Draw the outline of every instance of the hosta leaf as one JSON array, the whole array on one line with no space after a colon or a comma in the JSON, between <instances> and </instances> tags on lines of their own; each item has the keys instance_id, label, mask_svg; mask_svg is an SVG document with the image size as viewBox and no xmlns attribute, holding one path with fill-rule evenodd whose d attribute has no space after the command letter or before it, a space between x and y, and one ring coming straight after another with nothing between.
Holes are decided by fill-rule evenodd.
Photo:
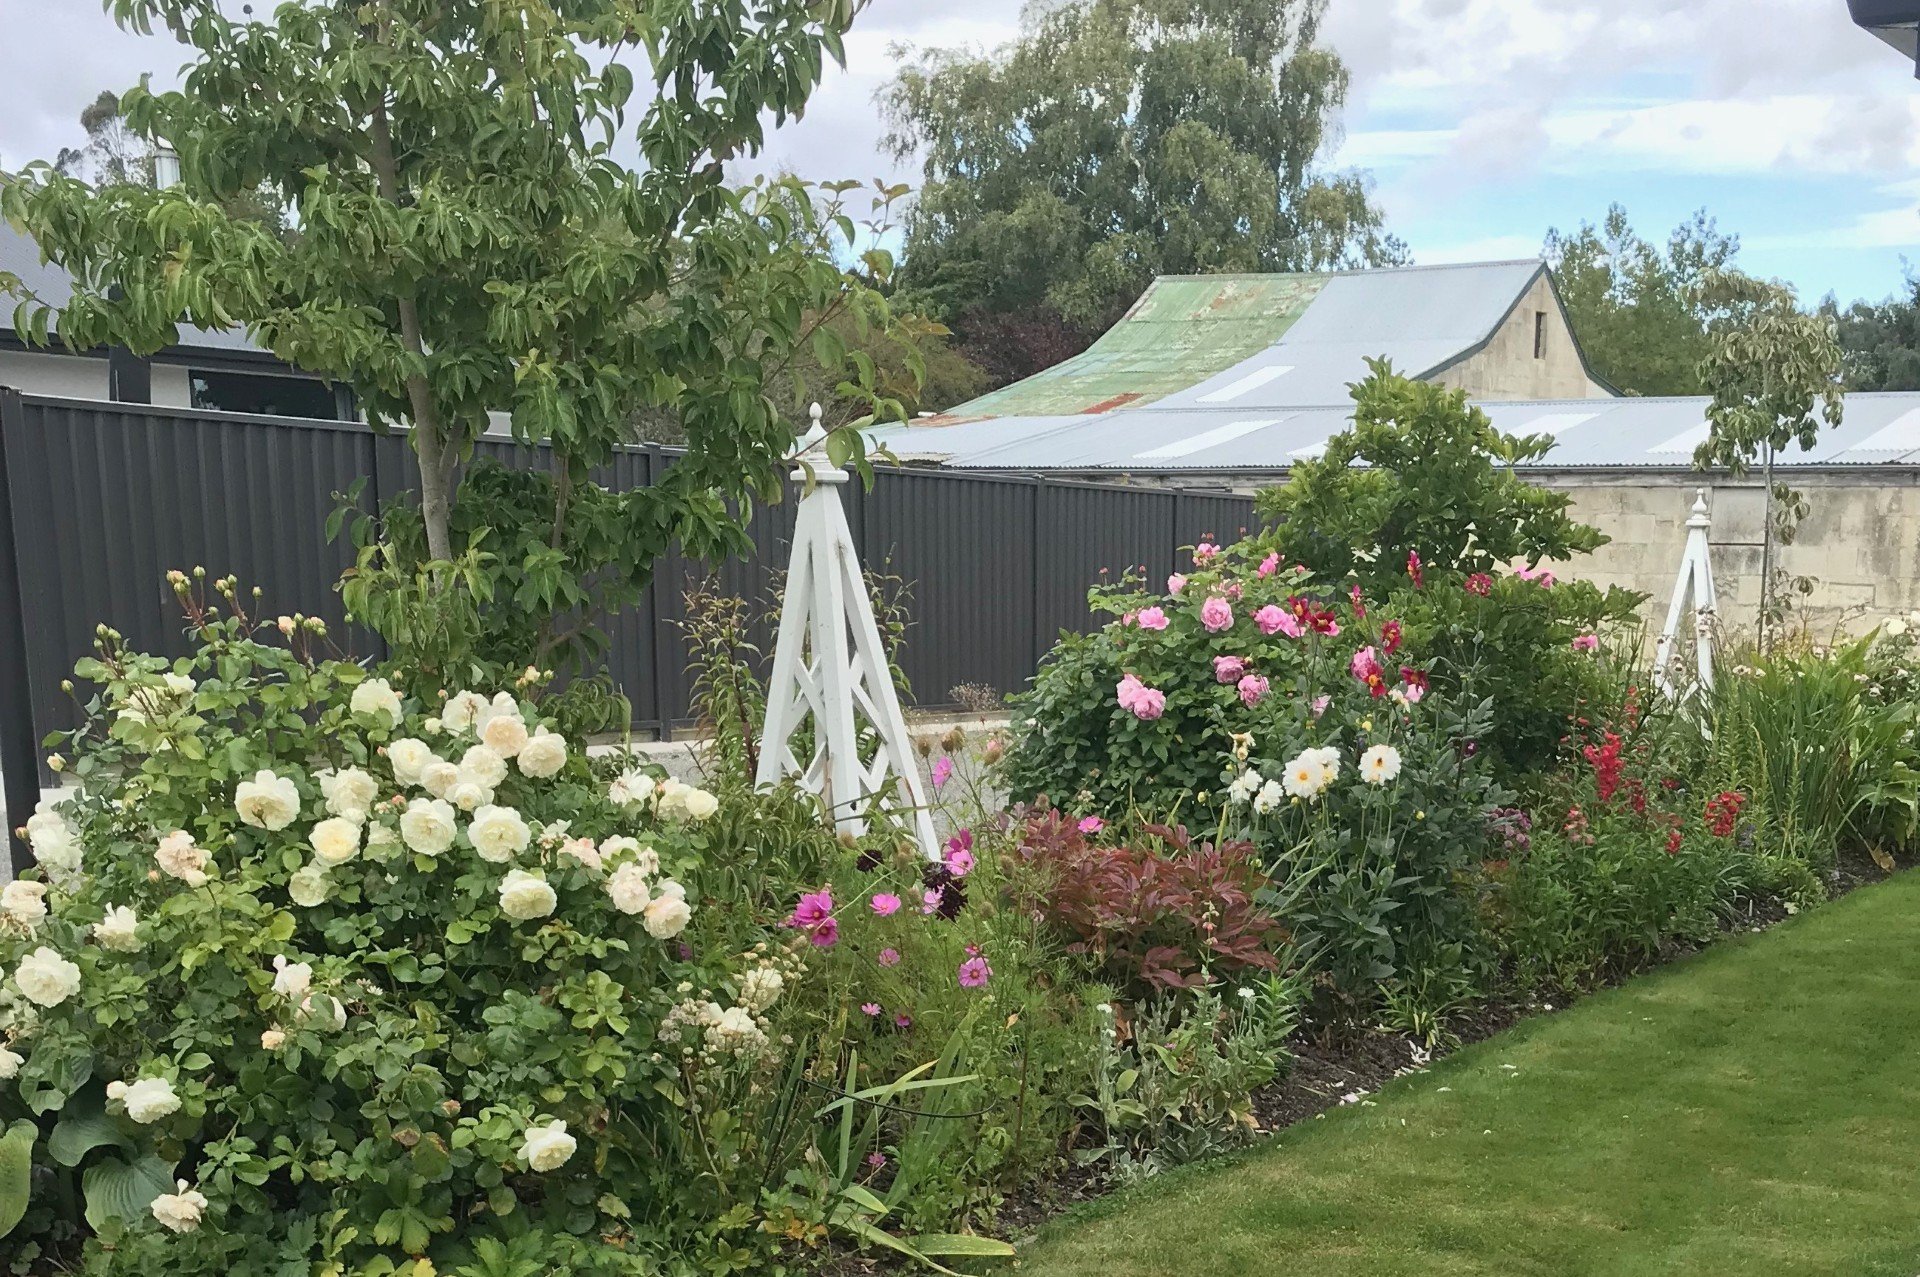
<instances>
[{"instance_id":1,"label":"hosta leaf","mask_svg":"<svg viewBox=\"0 0 1920 1277\"><path fill-rule=\"evenodd\" d=\"M116 1221L123 1225L135 1224L147 1215L155 1198L174 1190L172 1166L150 1154L130 1163L119 1158L107 1158L86 1169L81 1176L87 1222L97 1232L105 1231Z\"/></svg>"}]
</instances>

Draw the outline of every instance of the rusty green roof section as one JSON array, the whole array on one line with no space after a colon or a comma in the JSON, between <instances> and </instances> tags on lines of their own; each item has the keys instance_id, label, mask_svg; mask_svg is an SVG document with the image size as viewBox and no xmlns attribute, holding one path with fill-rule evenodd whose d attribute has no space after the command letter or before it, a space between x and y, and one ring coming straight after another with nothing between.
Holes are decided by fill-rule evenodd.
<instances>
[{"instance_id":1,"label":"rusty green roof section","mask_svg":"<svg viewBox=\"0 0 1920 1277\"><path fill-rule=\"evenodd\" d=\"M1082 353L1037 374L947 410L938 420L1081 414L1152 402L1209 378L1279 341L1331 278L1325 273L1158 277L1118 322Z\"/></svg>"}]
</instances>

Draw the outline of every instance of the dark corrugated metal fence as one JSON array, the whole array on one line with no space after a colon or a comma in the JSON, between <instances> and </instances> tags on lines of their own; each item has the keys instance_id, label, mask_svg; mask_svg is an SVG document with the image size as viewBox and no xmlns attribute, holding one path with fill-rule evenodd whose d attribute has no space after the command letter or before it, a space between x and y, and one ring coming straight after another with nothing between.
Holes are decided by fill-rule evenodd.
<instances>
[{"instance_id":1,"label":"dark corrugated metal fence","mask_svg":"<svg viewBox=\"0 0 1920 1277\"><path fill-rule=\"evenodd\" d=\"M197 565L263 589L266 615L299 611L322 617L364 656L380 654L370 636L346 632L334 583L351 561L351 547L323 535L336 496L363 477L366 508L415 485L418 471L404 437L378 434L365 425L25 396L0 388L0 610L0 757L7 765L10 824L32 808L24 776L38 766L40 737L74 723L76 706L58 687L105 622L139 650L178 655L186 642L164 572ZM843 495L863 563L907 582L912 623L902 663L919 706L949 705L951 689L968 683L1007 692L1023 687L1061 630L1086 627L1088 585L1134 567L1162 579L1183 544L1235 540L1253 522L1252 500L1235 495L1062 482L1021 476L883 469L871 492L849 484ZM711 566L669 552L644 603L610 621L609 672L633 705L635 727L663 733L689 719L686 655L680 629L686 588L712 573L727 591L764 605L752 640L770 657L772 590L788 559L794 501L754 512L755 556ZM599 480L620 489L649 484L676 455L670 448L624 449ZM488 441L479 450L513 465L545 465L545 450Z\"/></svg>"}]
</instances>

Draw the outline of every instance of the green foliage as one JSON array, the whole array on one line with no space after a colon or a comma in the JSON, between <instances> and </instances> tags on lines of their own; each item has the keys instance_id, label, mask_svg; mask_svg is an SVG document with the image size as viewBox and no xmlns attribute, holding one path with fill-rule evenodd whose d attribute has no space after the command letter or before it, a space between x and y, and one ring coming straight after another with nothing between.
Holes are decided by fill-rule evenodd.
<instances>
[{"instance_id":1,"label":"green foliage","mask_svg":"<svg viewBox=\"0 0 1920 1277\"><path fill-rule=\"evenodd\" d=\"M1699 369L1704 390L1713 398L1707 412L1712 431L1696 452L1695 464L1702 468L1721 465L1741 475L1758 461L1796 444L1803 450L1813 447L1822 426L1838 426L1842 416L1841 353L1831 318L1801 311L1792 288L1730 271L1715 271L1703 278L1702 293L1715 307L1708 352Z\"/></svg>"},{"instance_id":2,"label":"green foliage","mask_svg":"<svg viewBox=\"0 0 1920 1277\"><path fill-rule=\"evenodd\" d=\"M908 225L902 286L950 319L978 304L998 313L1052 307L1072 323L1097 329L1112 323L1156 274L1323 269L1401 260L1402 245L1384 234L1362 175L1323 173L1317 167L1347 93L1347 71L1337 54L1318 43L1325 0L1182 0L1073 0L1029 9L1022 35L993 54L965 49L926 50L881 92L894 155L923 162L923 192Z\"/></svg>"},{"instance_id":3,"label":"green foliage","mask_svg":"<svg viewBox=\"0 0 1920 1277\"><path fill-rule=\"evenodd\" d=\"M1663 247L1644 240L1630 228L1625 208L1615 203L1598 226L1584 221L1571 235L1549 230L1544 250L1572 328L1595 372L1623 393L1641 395L1692 395L1704 392L1699 367L1708 354L1708 313L1699 289L1709 273L1731 267L1740 245L1737 236L1723 235L1704 209L1675 229Z\"/></svg>"},{"instance_id":4,"label":"green foliage","mask_svg":"<svg viewBox=\"0 0 1920 1277\"><path fill-rule=\"evenodd\" d=\"M1895 295L1877 303L1858 301L1842 312L1830 299L1822 311L1833 319L1842 355L1845 384L1848 391L1920 391L1920 277L1910 271L1904 281L1905 295Z\"/></svg>"}]
</instances>

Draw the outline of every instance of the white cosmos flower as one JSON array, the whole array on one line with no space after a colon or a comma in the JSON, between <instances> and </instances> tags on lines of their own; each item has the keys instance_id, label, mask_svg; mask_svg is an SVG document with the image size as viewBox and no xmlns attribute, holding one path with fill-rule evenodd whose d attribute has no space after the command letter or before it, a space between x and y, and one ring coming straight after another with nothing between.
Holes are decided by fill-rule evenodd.
<instances>
[{"instance_id":1,"label":"white cosmos flower","mask_svg":"<svg viewBox=\"0 0 1920 1277\"><path fill-rule=\"evenodd\" d=\"M505 916L516 921L532 920L552 915L557 905L557 896L552 887L542 875L515 869L506 874L499 887L500 909Z\"/></svg>"},{"instance_id":2,"label":"white cosmos flower","mask_svg":"<svg viewBox=\"0 0 1920 1277\"><path fill-rule=\"evenodd\" d=\"M120 1081L110 1082L107 1087L107 1098L123 1102L129 1119L141 1124L151 1124L179 1110L181 1102L168 1079L143 1077L130 1084Z\"/></svg>"},{"instance_id":3,"label":"white cosmos flower","mask_svg":"<svg viewBox=\"0 0 1920 1277\"><path fill-rule=\"evenodd\" d=\"M421 771L419 783L433 798L444 799L450 796L454 788L463 781L457 765L437 758L430 761Z\"/></svg>"},{"instance_id":4,"label":"white cosmos flower","mask_svg":"<svg viewBox=\"0 0 1920 1277\"><path fill-rule=\"evenodd\" d=\"M317 773L315 778L322 792L327 810L333 815L358 822L364 820L378 794L378 783L372 774L358 767L349 767L338 771L328 770Z\"/></svg>"},{"instance_id":5,"label":"white cosmos flower","mask_svg":"<svg viewBox=\"0 0 1920 1277\"><path fill-rule=\"evenodd\" d=\"M156 863L163 872L186 883L189 887L200 887L208 881L206 867L210 859L209 853L195 845L191 834L184 831L174 831L161 838L155 852Z\"/></svg>"},{"instance_id":6,"label":"white cosmos flower","mask_svg":"<svg viewBox=\"0 0 1920 1277\"><path fill-rule=\"evenodd\" d=\"M519 1157L535 1172L548 1172L559 1168L573 1155L577 1146L576 1139L567 1133L565 1122L557 1119L543 1125L531 1125L525 1131Z\"/></svg>"},{"instance_id":7,"label":"white cosmos flower","mask_svg":"<svg viewBox=\"0 0 1920 1277\"><path fill-rule=\"evenodd\" d=\"M262 769L249 781L243 781L236 787L235 808L243 823L273 831L281 830L298 817L300 810L300 797L295 783L289 778L279 776L270 770Z\"/></svg>"},{"instance_id":8,"label":"white cosmos flower","mask_svg":"<svg viewBox=\"0 0 1920 1277\"><path fill-rule=\"evenodd\" d=\"M197 1229L209 1204L208 1199L200 1192L190 1187L187 1180L177 1180L177 1192L156 1196L149 1207L153 1216L164 1227L177 1234L189 1233Z\"/></svg>"},{"instance_id":9,"label":"white cosmos flower","mask_svg":"<svg viewBox=\"0 0 1920 1277\"><path fill-rule=\"evenodd\" d=\"M318 822L310 832L309 839L317 860L328 866L343 864L359 853L362 834L360 823L345 817L335 816Z\"/></svg>"},{"instance_id":10,"label":"white cosmos flower","mask_svg":"<svg viewBox=\"0 0 1920 1277\"><path fill-rule=\"evenodd\" d=\"M56 950L43 945L21 959L14 975L15 984L29 1001L43 1008L57 1006L75 994L81 986L81 972L77 965L63 957Z\"/></svg>"},{"instance_id":11,"label":"white cosmos flower","mask_svg":"<svg viewBox=\"0 0 1920 1277\"><path fill-rule=\"evenodd\" d=\"M135 952L143 948L138 933L138 918L134 910L126 906L116 906L107 910L101 922L93 925L92 932L95 941L104 949L120 952Z\"/></svg>"},{"instance_id":12,"label":"white cosmos flower","mask_svg":"<svg viewBox=\"0 0 1920 1277\"><path fill-rule=\"evenodd\" d=\"M430 764L440 761L427 743L416 738L408 737L391 741L386 748L386 757L397 783L409 786L421 784L424 769Z\"/></svg>"},{"instance_id":13,"label":"white cosmos flower","mask_svg":"<svg viewBox=\"0 0 1920 1277\"><path fill-rule=\"evenodd\" d=\"M476 811L468 829L468 836L476 852L482 859L495 863L505 863L529 845L532 832L524 819L514 808L484 804Z\"/></svg>"},{"instance_id":14,"label":"white cosmos flower","mask_svg":"<svg viewBox=\"0 0 1920 1277\"><path fill-rule=\"evenodd\" d=\"M1402 767L1402 759L1398 750L1390 744L1376 744L1367 749L1361 756L1359 764L1360 777L1365 783L1380 786L1391 782L1399 775Z\"/></svg>"},{"instance_id":15,"label":"white cosmos flower","mask_svg":"<svg viewBox=\"0 0 1920 1277\"><path fill-rule=\"evenodd\" d=\"M607 798L616 805L632 805L643 804L653 797L656 785L652 777L644 771L635 768L622 772L609 786Z\"/></svg>"},{"instance_id":16,"label":"white cosmos flower","mask_svg":"<svg viewBox=\"0 0 1920 1277\"><path fill-rule=\"evenodd\" d=\"M530 739L528 729L517 708L508 711L492 713L479 728L480 739L503 758L515 758Z\"/></svg>"},{"instance_id":17,"label":"white cosmos flower","mask_svg":"<svg viewBox=\"0 0 1920 1277\"><path fill-rule=\"evenodd\" d=\"M49 912L46 903L48 888L46 883L36 881L14 880L0 890L0 913L4 913L8 919L23 925L28 930L36 929Z\"/></svg>"},{"instance_id":18,"label":"white cosmos flower","mask_svg":"<svg viewBox=\"0 0 1920 1277\"><path fill-rule=\"evenodd\" d=\"M692 909L685 899L684 888L675 881L668 880L661 882L659 892L643 909L643 924L649 935L658 940L670 939L679 935L689 923Z\"/></svg>"},{"instance_id":19,"label":"white cosmos flower","mask_svg":"<svg viewBox=\"0 0 1920 1277\"><path fill-rule=\"evenodd\" d=\"M276 973L272 988L275 994L289 1000L297 1000L303 998L311 988L313 970L311 964L302 962L292 962L284 955L277 955L272 962Z\"/></svg>"},{"instance_id":20,"label":"white cosmos flower","mask_svg":"<svg viewBox=\"0 0 1920 1277\"><path fill-rule=\"evenodd\" d=\"M517 763L523 773L531 778L540 779L548 778L558 773L564 765L567 757L567 748L564 738L542 726L523 744L517 756Z\"/></svg>"},{"instance_id":21,"label":"white cosmos flower","mask_svg":"<svg viewBox=\"0 0 1920 1277\"><path fill-rule=\"evenodd\" d=\"M436 856L444 852L452 845L457 829L454 808L446 800L416 798L410 802L400 819L401 836L408 847L418 854Z\"/></svg>"},{"instance_id":22,"label":"white cosmos flower","mask_svg":"<svg viewBox=\"0 0 1920 1277\"><path fill-rule=\"evenodd\" d=\"M471 690L462 690L448 698L439 717L443 727L449 731L461 732L474 728L479 718L489 708L486 698Z\"/></svg>"},{"instance_id":23,"label":"white cosmos flower","mask_svg":"<svg viewBox=\"0 0 1920 1277\"><path fill-rule=\"evenodd\" d=\"M648 875L633 861L622 862L608 877L605 888L614 906L623 913L632 915L641 913L650 901L651 893Z\"/></svg>"},{"instance_id":24,"label":"white cosmos flower","mask_svg":"<svg viewBox=\"0 0 1920 1277\"><path fill-rule=\"evenodd\" d=\"M482 744L476 744L465 751L459 764L463 779L489 789L496 788L508 775L508 766L506 760L489 746Z\"/></svg>"},{"instance_id":25,"label":"white cosmos flower","mask_svg":"<svg viewBox=\"0 0 1920 1277\"><path fill-rule=\"evenodd\" d=\"M0 1080L11 1080L17 1077L26 1059L17 1053L5 1047L0 1047Z\"/></svg>"},{"instance_id":26,"label":"white cosmos flower","mask_svg":"<svg viewBox=\"0 0 1920 1277\"><path fill-rule=\"evenodd\" d=\"M403 718L402 700L386 678L376 678L363 681L355 687L349 702L350 709L353 713L387 717L389 727L397 726Z\"/></svg>"}]
</instances>

